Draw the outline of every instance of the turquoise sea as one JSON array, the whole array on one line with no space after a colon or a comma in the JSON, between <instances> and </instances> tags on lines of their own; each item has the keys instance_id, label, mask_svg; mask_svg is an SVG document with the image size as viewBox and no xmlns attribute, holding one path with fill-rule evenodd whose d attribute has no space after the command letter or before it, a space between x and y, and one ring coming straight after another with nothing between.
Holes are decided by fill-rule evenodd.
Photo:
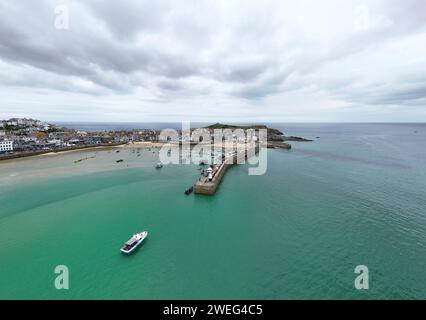
<instances>
[{"instance_id":1,"label":"turquoise sea","mask_svg":"<svg viewBox=\"0 0 426 320\"><path fill-rule=\"evenodd\" d=\"M183 191L197 180L199 173L195 165L166 166L160 170L153 168L159 157L146 149L139 158L131 149L117 152L109 150L89 151L0 162L0 299L426 299L426 124L270 124L288 134L312 138L314 142L293 144L293 150L268 150L268 170L263 176L248 176L248 165L233 166L227 173L215 197L184 195ZM151 232L148 239L133 256L122 256L118 249L133 233L142 230ZM369 268L369 290L359 291L354 288L355 268L360 264ZM66 265L69 269L69 290L57 290L54 285L56 265ZM76 164L75 160L86 157L90 159ZM118 165L116 159L125 159Z\"/></svg>"}]
</instances>

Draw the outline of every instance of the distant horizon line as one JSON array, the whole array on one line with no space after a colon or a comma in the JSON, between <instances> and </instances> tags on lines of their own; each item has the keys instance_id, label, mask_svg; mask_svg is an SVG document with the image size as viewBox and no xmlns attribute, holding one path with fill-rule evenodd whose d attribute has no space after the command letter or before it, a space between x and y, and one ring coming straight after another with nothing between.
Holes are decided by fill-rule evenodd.
<instances>
[{"instance_id":1,"label":"distant horizon line","mask_svg":"<svg viewBox=\"0 0 426 320\"><path fill-rule=\"evenodd\" d=\"M308 121L304 122L294 121L228 121L230 122L222 121L187 121L194 123L215 123L228 124L226 123L235 124L243 124L266 123L275 123L280 124L284 123L289 124L426 124L426 121L422 122L408 122L410 121L402 122L365 122L340 122L330 121L318 122ZM60 121L52 120L48 120L45 122L68 123L74 123L101 124L109 123L120 124L124 124L147 123L173 123L173 124L185 122L186 121L70 121L58 120Z\"/></svg>"},{"instance_id":2,"label":"distant horizon line","mask_svg":"<svg viewBox=\"0 0 426 320\"><path fill-rule=\"evenodd\" d=\"M201 120L175 121L165 120L161 121L157 120L133 121L95 121L61 120L45 120L41 118L34 117L28 116L21 117L17 116L13 116L8 118L0 119L0 121L4 121L12 119L31 119L49 123L53 123L80 124L133 124L150 123L155 124L162 123L166 124L167 123L175 124L184 122L197 123L204 123L213 124L217 123L226 124L252 124L250 125L267 123L272 124L426 124L426 120L424 121L353 121L281 121L267 120L251 121L247 120L239 121L211 121Z\"/></svg>"}]
</instances>

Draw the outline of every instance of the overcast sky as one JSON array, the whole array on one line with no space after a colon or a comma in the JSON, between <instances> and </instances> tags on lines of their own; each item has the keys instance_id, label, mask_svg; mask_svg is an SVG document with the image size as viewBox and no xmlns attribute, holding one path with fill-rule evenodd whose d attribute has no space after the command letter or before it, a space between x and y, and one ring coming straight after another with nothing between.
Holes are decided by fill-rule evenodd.
<instances>
[{"instance_id":1,"label":"overcast sky","mask_svg":"<svg viewBox=\"0 0 426 320\"><path fill-rule=\"evenodd\" d=\"M0 0L0 118L31 117L53 121L157 121L162 122L183 120L245 122L279 121L283 122L426 121L426 0L370 0L366 1L338 0L257 1L243 0L182 0L176 1L148 0L69 0ZM68 10L69 24L67 29L64 9Z\"/></svg>"}]
</instances>

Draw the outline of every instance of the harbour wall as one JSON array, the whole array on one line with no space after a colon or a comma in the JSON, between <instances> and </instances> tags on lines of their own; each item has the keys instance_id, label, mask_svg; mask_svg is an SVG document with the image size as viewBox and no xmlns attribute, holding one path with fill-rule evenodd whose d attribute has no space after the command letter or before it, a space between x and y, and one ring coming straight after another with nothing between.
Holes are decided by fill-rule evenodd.
<instances>
[{"instance_id":1,"label":"harbour wall","mask_svg":"<svg viewBox=\"0 0 426 320\"><path fill-rule=\"evenodd\" d=\"M232 156L232 162L229 158L224 160L219 166L217 170L213 172L213 180L209 181L208 177L201 177L196 183L194 187L194 193L204 195L214 195L216 192L227 170L232 166L236 164L243 163L247 158L247 154L244 149L244 152L238 152ZM254 153L258 153L259 149L259 145L254 148ZM253 150L250 151L253 153Z\"/></svg>"}]
</instances>

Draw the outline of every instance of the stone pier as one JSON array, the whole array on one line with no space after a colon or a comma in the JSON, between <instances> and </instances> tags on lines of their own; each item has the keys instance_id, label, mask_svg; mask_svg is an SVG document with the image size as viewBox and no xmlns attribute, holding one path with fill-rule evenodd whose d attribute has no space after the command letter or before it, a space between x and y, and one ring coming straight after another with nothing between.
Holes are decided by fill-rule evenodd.
<instances>
[{"instance_id":1,"label":"stone pier","mask_svg":"<svg viewBox=\"0 0 426 320\"><path fill-rule=\"evenodd\" d=\"M240 152L235 151L233 155L228 157L221 163L213 165L212 180L207 177L202 176L196 183L194 187L194 194L210 195L214 195L216 192L228 168L235 164L242 163L247 159L247 154L245 150ZM257 145L254 150L256 154L259 150L259 147Z\"/></svg>"}]
</instances>

